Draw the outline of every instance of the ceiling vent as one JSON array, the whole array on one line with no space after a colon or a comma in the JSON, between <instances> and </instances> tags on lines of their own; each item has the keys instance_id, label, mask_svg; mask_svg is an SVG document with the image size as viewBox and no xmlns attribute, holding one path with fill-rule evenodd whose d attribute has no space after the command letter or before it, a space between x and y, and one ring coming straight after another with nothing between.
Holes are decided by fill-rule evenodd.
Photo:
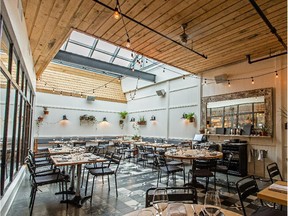
<instances>
[{"instance_id":1,"label":"ceiling vent","mask_svg":"<svg viewBox=\"0 0 288 216\"><path fill-rule=\"evenodd\" d=\"M88 101L95 101L96 97L94 96L87 96L86 99Z\"/></svg>"},{"instance_id":2,"label":"ceiling vent","mask_svg":"<svg viewBox=\"0 0 288 216\"><path fill-rule=\"evenodd\" d=\"M214 77L216 84L223 83L223 82L227 82L228 78L227 74L222 74Z\"/></svg>"},{"instance_id":3,"label":"ceiling vent","mask_svg":"<svg viewBox=\"0 0 288 216\"><path fill-rule=\"evenodd\" d=\"M166 93L164 89L160 89L162 90L157 90L156 92L158 96L160 96L164 97Z\"/></svg>"}]
</instances>

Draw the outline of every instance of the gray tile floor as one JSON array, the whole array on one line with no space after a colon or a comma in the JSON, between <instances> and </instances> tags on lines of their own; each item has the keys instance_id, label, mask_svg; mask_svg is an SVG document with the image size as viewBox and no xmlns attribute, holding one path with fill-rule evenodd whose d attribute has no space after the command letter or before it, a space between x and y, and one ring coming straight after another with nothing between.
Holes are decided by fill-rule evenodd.
<instances>
[{"instance_id":1,"label":"gray tile floor","mask_svg":"<svg viewBox=\"0 0 288 216\"><path fill-rule=\"evenodd\" d=\"M58 185L41 186L37 193L33 213L33 215L42 216L46 216L51 215L55 216L68 215L94 215L113 216L111 215L121 216L132 211L143 208L145 205L145 192L148 188L156 186L157 180L157 171L148 166L146 168L142 166L142 163L137 164L132 161L123 160L118 173L118 190L119 196L116 198L114 178L110 177L111 189L110 193L108 190L108 183L106 177L103 184L101 178L96 179L92 204L89 199L80 209L69 204L68 211L66 211L66 204L59 204L62 197L61 195L54 195L59 190ZM18 216L29 215L30 188L29 175L27 170L27 175L19 190L8 214L10 216ZM228 209L242 214L242 211L236 206L239 206L239 199L235 189L232 188L228 194L225 184L217 184L217 190L220 190L221 194L221 202L222 208ZM199 203L202 203L206 192L202 189L197 189L199 199ZM183 186L183 179L177 175L176 186ZM248 207L248 212L251 213L256 207L254 204L246 203ZM233 176L230 176L230 181L235 182L241 178ZM159 186L165 186L166 181L166 177L163 177ZM217 178L222 179L226 179L226 176L217 173ZM88 194L91 189L92 180L90 177L88 188ZM172 186L173 182L171 179L168 186ZM209 187L213 188L213 182L211 181ZM256 197L250 197L251 201L256 199ZM83 186L81 193L84 194L84 188ZM188 164L186 171L191 167ZM259 187L265 186L260 183Z\"/></svg>"}]
</instances>

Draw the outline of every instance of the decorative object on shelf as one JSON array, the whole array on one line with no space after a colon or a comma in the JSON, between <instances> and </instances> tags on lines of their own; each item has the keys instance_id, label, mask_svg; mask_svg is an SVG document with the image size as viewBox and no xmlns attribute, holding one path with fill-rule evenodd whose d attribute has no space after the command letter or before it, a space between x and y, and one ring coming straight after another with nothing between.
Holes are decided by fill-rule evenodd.
<instances>
[{"instance_id":1,"label":"decorative object on shelf","mask_svg":"<svg viewBox=\"0 0 288 216\"><path fill-rule=\"evenodd\" d=\"M269 134L269 129L266 125L262 125L261 130L261 136L268 136Z\"/></svg>"},{"instance_id":2,"label":"decorative object on shelf","mask_svg":"<svg viewBox=\"0 0 288 216\"><path fill-rule=\"evenodd\" d=\"M96 122L97 121L95 116L91 115L89 116L85 114L86 115L83 115L79 117L80 121L80 125L84 123L95 124Z\"/></svg>"},{"instance_id":3,"label":"decorative object on shelf","mask_svg":"<svg viewBox=\"0 0 288 216\"><path fill-rule=\"evenodd\" d=\"M184 118L188 120L190 121L188 122L194 122L195 120L195 116L194 118L195 114L196 113L193 112L189 113L185 114L187 113L183 113L182 119L183 118Z\"/></svg>"},{"instance_id":4,"label":"decorative object on shelf","mask_svg":"<svg viewBox=\"0 0 288 216\"><path fill-rule=\"evenodd\" d=\"M156 117L153 115L152 114L150 121L156 121Z\"/></svg>"},{"instance_id":5,"label":"decorative object on shelf","mask_svg":"<svg viewBox=\"0 0 288 216\"><path fill-rule=\"evenodd\" d=\"M47 107L43 107L43 111L44 115L48 115L49 113L48 108Z\"/></svg>"},{"instance_id":6,"label":"decorative object on shelf","mask_svg":"<svg viewBox=\"0 0 288 216\"><path fill-rule=\"evenodd\" d=\"M131 122L135 122L135 118L133 116L130 121Z\"/></svg>"},{"instance_id":7,"label":"decorative object on shelf","mask_svg":"<svg viewBox=\"0 0 288 216\"><path fill-rule=\"evenodd\" d=\"M141 138L141 136L139 135L134 135L132 138L132 140L139 141Z\"/></svg>"},{"instance_id":8,"label":"decorative object on shelf","mask_svg":"<svg viewBox=\"0 0 288 216\"><path fill-rule=\"evenodd\" d=\"M147 123L147 121L146 121L144 116L141 116L137 122L138 125L146 125Z\"/></svg>"}]
</instances>

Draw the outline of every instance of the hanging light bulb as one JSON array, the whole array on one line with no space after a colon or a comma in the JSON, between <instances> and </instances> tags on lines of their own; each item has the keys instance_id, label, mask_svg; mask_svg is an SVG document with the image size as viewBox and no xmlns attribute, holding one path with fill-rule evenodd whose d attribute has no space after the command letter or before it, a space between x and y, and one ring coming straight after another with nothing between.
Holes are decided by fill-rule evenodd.
<instances>
[{"instance_id":1,"label":"hanging light bulb","mask_svg":"<svg viewBox=\"0 0 288 216\"><path fill-rule=\"evenodd\" d=\"M254 80L252 76L251 78L252 79L251 83L254 84Z\"/></svg>"},{"instance_id":2,"label":"hanging light bulb","mask_svg":"<svg viewBox=\"0 0 288 216\"><path fill-rule=\"evenodd\" d=\"M60 93L61 97L63 93L62 94L62 90Z\"/></svg>"},{"instance_id":3,"label":"hanging light bulb","mask_svg":"<svg viewBox=\"0 0 288 216\"><path fill-rule=\"evenodd\" d=\"M80 95L81 99L83 96L82 92Z\"/></svg>"},{"instance_id":4,"label":"hanging light bulb","mask_svg":"<svg viewBox=\"0 0 288 216\"><path fill-rule=\"evenodd\" d=\"M93 93L95 93L95 89L93 89Z\"/></svg>"},{"instance_id":5,"label":"hanging light bulb","mask_svg":"<svg viewBox=\"0 0 288 216\"><path fill-rule=\"evenodd\" d=\"M163 73L165 73L165 68L163 68Z\"/></svg>"},{"instance_id":6,"label":"hanging light bulb","mask_svg":"<svg viewBox=\"0 0 288 216\"><path fill-rule=\"evenodd\" d=\"M182 79L185 80L185 75L183 75Z\"/></svg>"},{"instance_id":7,"label":"hanging light bulb","mask_svg":"<svg viewBox=\"0 0 288 216\"><path fill-rule=\"evenodd\" d=\"M230 80L228 80L228 87L231 87Z\"/></svg>"},{"instance_id":8,"label":"hanging light bulb","mask_svg":"<svg viewBox=\"0 0 288 216\"><path fill-rule=\"evenodd\" d=\"M208 80L204 79L204 85L207 85L207 81Z\"/></svg>"},{"instance_id":9,"label":"hanging light bulb","mask_svg":"<svg viewBox=\"0 0 288 216\"><path fill-rule=\"evenodd\" d=\"M275 77L278 78L278 73L279 72L275 71Z\"/></svg>"},{"instance_id":10,"label":"hanging light bulb","mask_svg":"<svg viewBox=\"0 0 288 216\"><path fill-rule=\"evenodd\" d=\"M119 19L121 15L120 14L119 9L118 11L119 5L119 4L118 0L116 1L116 5L113 15L113 16L117 21Z\"/></svg>"},{"instance_id":11,"label":"hanging light bulb","mask_svg":"<svg viewBox=\"0 0 288 216\"><path fill-rule=\"evenodd\" d=\"M133 60L134 56L134 53L132 51L131 53L131 57Z\"/></svg>"},{"instance_id":12,"label":"hanging light bulb","mask_svg":"<svg viewBox=\"0 0 288 216\"><path fill-rule=\"evenodd\" d=\"M131 47L130 39L128 38L126 42L126 47L129 48Z\"/></svg>"},{"instance_id":13,"label":"hanging light bulb","mask_svg":"<svg viewBox=\"0 0 288 216\"><path fill-rule=\"evenodd\" d=\"M131 69L134 73L134 69L135 70L133 66Z\"/></svg>"},{"instance_id":14,"label":"hanging light bulb","mask_svg":"<svg viewBox=\"0 0 288 216\"><path fill-rule=\"evenodd\" d=\"M55 92L55 88L53 88L52 92L53 90L53 94Z\"/></svg>"}]
</instances>

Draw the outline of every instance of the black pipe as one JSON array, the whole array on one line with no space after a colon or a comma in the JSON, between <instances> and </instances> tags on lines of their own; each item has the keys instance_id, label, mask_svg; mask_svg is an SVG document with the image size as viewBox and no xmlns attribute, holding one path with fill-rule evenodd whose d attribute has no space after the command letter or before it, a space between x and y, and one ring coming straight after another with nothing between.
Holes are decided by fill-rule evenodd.
<instances>
[{"instance_id":1,"label":"black pipe","mask_svg":"<svg viewBox=\"0 0 288 216\"><path fill-rule=\"evenodd\" d=\"M139 25L145 28L146 28L151 31L169 40L184 48L188 49L188 50L193 52L202 57L206 59L208 58L207 56L196 51L190 48L183 45L177 41L176 41L161 33L149 27L134 19L122 13L120 13L122 16ZM98 0L94 0L94 1L103 6L106 8L107 8L113 11L116 9L109 6L104 3L103 3Z\"/></svg>"},{"instance_id":2,"label":"black pipe","mask_svg":"<svg viewBox=\"0 0 288 216\"><path fill-rule=\"evenodd\" d=\"M270 54L270 56L259 59L252 61L251 62L251 58L250 55L246 55L249 65L250 64L265 60L279 56L287 54L287 52L282 52L284 53L281 53L274 55L271 56Z\"/></svg>"},{"instance_id":3,"label":"black pipe","mask_svg":"<svg viewBox=\"0 0 288 216\"><path fill-rule=\"evenodd\" d=\"M270 22L263 12L254 0L249 0L251 4L252 4L254 8L258 13L263 20L270 29L272 34L274 34L277 38L278 40L285 49L286 50L287 50L287 46L284 42L279 34L278 34L276 29Z\"/></svg>"}]
</instances>

